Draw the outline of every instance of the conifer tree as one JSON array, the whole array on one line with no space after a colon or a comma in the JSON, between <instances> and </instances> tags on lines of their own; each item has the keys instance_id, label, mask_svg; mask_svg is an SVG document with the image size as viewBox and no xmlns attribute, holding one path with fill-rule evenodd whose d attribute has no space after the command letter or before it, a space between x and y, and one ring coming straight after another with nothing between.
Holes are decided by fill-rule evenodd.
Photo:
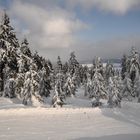
<instances>
[{"instance_id":1,"label":"conifer tree","mask_svg":"<svg viewBox=\"0 0 140 140\"><path fill-rule=\"evenodd\" d=\"M40 84L39 94L42 96L48 97L50 95L50 91L51 87L49 82L49 78L46 71L46 69L43 65L43 67L40 71L39 73L40 79L39 85Z\"/></svg>"},{"instance_id":2,"label":"conifer tree","mask_svg":"<svg viewBox=\"0 0 140 140\"><path fill-rule=\"evenodd\" d=\"M68 71L68 62L65 62L64 66L63 64L63 72L65 75Z\"/></svg>"},{"instance_id":3,"label":"conifer tree","mask_svg":"<svg viewBox=\"0 0 140 140\"><path fill-rule=\"evenodd\" d=\"M96 69L92 79L93 83L92 81L93 86L92 84L93 89L92 90L93 92L91 96L93 98L92 102L92 106L97 107L95 106L100 106L102 103L101 104L100 99L106 98L107 94L105 83L104 79L100 72L100 71L97 70L99 69Z\"/></svg>"},{"instance_id":4,"label":"conifer tree","mask_svg":"<svg viewBox=\"0 0 140 140\"><path fill-rule=\"evenodd\" d=\"M7 43L6 45L7 41L12 47L18 48L19 46L18 39L16 37L16 33L15 35L14 28L10 25L10 21L9 17L5 11L4 13L1 25L0 26L0 44L1 48L5 48L6 50L6 47Z\"/></svg>"},{"instance_id":5,"label":"conifer tree","mask_svg":"<svg viewBox=\"0 0 140 140\"><path fill-rule=\"evenodd\" d=\"M25 37L21 44L20 49L20 53L22 53L24 55L29 57L29 59L32 55L28 45L29 45L29 44L26 38Z\"/></svg>"},{"instance_id":6,"label":"conifer tree","mask_svg":"<svg viewBox=\"0 0 140 140\"><path fill-rule=\"evenodd\" d=\"M108 93L108 103L109 107L121 107L121 98L122 98L120 93L119 82L118 82L116 77L111 77L109 78Z\"/></svg>"},{"instance_id":7,"label":"conifer tree","mask_svg":"<svg viewBox=\"0 0 140 140\"><path fill-rule=\"evenodd\" d=\"M28 70L25 74L25 80L23 86L23 94L22 92L23 98L23 104L26 105L29 103L27 102L31 102L32 91L30 90L32 90L31 87L32 80L31 79L31 72L29 71Z\"/></svg>"},{"instance_id":8,"label":"conifer tree","mask_svg":"<svg viewBox=\"0 0 140 140\"><path fill-rule=\"evenodd\" d=\"M68 74L65 85L64 84L64 88L66 96L73 96L71 97L75 96L77 88L76 83L76 77L70 74Z\"/></svg>"},{"instance_id":9,"label":"conifer tree","mask_svg":"<svg viewBox=\"0 0 140 140\"><path fill-rule=\"evenodd\" d=\"M133 86L136 78L136 74L139 73L140 75L140 68L139 55L137 50L133 47L132 48L131 53L128 65L128 72L132 81Z\"/></svg>"},{"instance_id":10,"label":"conifer tree","mask_svg":"<svg viewBox=\"0 0 140 140\"><path fill-rule=\"evenodd\" d=\"M9 74L7 79L5 83L4 89L3 96L6 97L12 98L15 97L15 78L12 76L15 74Z\"/></svg>"},{"instance_id":11,"label":"conifer tree","mask_svg":"<svg viewBox=\"0 0 140 140\"><path fill-rule=\"evenodd\" d=\"M108 82L109 78L114 76L115 74L115 70L113 64L112 64L109 62L108 62L105 69L105 73L107 82Z\"/></svg>"},{"instance_id":12,"label":"conifer tree","mask_svg":"<svg viewBox=\"0 0 140 140\"><path fill-rule=\"evenodd\" d=\"M134 96L133 93L133 87L132 89L133 86L132 81L129 77L129 74L127 73L125 73L125 77L123 81L123 85L122 94L123 97L130 98L133 96Z\"/></svg>"},{"instance_id":13,"label":"conifer tree","mask_svg":"<svg viewBox=\"0 0 140 140\"><path fill-rule=\"evenodd\" d=\"M4 72L5 67L9 70L5 70L5 71L9 71L9 73L13 74L17 72L18 71L17 62L17 48L19 48L18 38L17 40L16 35L14 31L13 27L11 27L10 22L10 20L7 14L6 13L5 11L2 19L2 23L0 25L0 56L1 60L0 65L0 73L1 85L0 83L1 87L1 92L4 88L4 82L5 84L7 79L3 79L7 77L6 74L8 74Z\"/></svg>"},{"instance_id":14,"label":"conifer tree","mask_svg":"<svg viewBox=\"0 0 140 140\"><path fill-rule=\"evenodd\" d=\"M58 56L57 60L56 73L62 72L63 65L62 64L60 56Z\"/></svg>"},{"instance_id":15,"label":"conifer tree","mask_svg":"<svg viewBox=\"0 0 140 140\"><path fill-rule=\"evenodd\" d=\"M62 107L62 106L64 103L65 96L62 89L62 85L60 84L62 84L61 79L58 78L55 85L55 92L53 97L52 102L53 107L57 107L58 106Z\"/></svg>"},{"instance_id":16,"label":"conifer tree","mask_svg":"<svg viewBox=\"0 0 140 140\"><path fill-rule=\"evenodd\" d=\"M85 94L83 95L87 96L88 95L90 97L94 96L93 95L93 85L91 77L89 73L86 74L85 87Z\"/></svg>"},{"instance_id":17,"label":"conifer tree","mask_svg":"<svg viewBox=\"0 0 140 140\"><path fill-rule=\"evenodd\" d=\"M25 78L25 74L23 73L18 73L15 80L15 91L16 97L22 100L23 98L23 88L24 84L25 80L24 82Z\"/></svg>"},{"instance_id":18,"label":"conifer tree","mask_svg":"<svg viewBox=\"0 0 140 140\"><path fill-rule=\"evenodd\" d=\"M93 61L93 67L92 65L90 72L91 76L91 80L93 78L95 71L98 71L103 77L104 75L104 71L103 64L100 57L96 57Z\"/></svg>"},{"instance_id":19,"label":"conifer tree","mask_svg":"<svg viewBox=\"0 0 140 140\"><path fill-rule=\"evenodd\" d=\"M34 64L32 64L30 68L30 71L26 72L25 77L24 87L23 94L24 95L23 100L23 104L27 105L29 101L30 102L32 103L30 104L34 104L34 99L40 102L41 103L43 103L43 99L40 94L39 91L40 88L39 79L40 78L37 72L37 66Z\"/></svg>"},{"instance_id":20,"label":"conifer tree","mask_svg":"<svg viewBox=\"0 0 140 140\"><path fill-rule=\"evenodd\" d=\"M33 61L36 65L37 66L37 70L41 70L43 66L43 58L40 56L39 56L37 51L36 51L33 56Z\"/></svg>"},{"instance_id":21,"label":"conifer tree","mask_svg":"<svg viewBox=\"0 0 140 140\"><path fill-rule=\"evenodd\" d=\"M123 55L122 61L121 64L122 69L121 70L121 74L123 80L125 78L125 74L127 71L127 67L128 59L126 55Z\"/></svg>"},{"instance_id":22,"label":"conifer tree","mask_svg":"<svg viewBox=\"0 0 140 140\"><path fill-rule=\"evenodd\" d=\"M55 82L54 91L54 95L52 101L53 107L61 106L61 108L64 103L64 101L63 101L65 98L64 89L64 85L65 81L63 80L65 80L64 76L65 76L63 72L63 67L60 56L58 56L57 61L57 63L55 71Z\"/></svg>"},{"instance_id":23,"label":"conifer tree","mask_svg":"<svg viewBox=\"0 0 140 140\"><path fill-rule=\"evenodd\" d=\"M79 67L79 63L76 58L75 53L76 52L72 52L70 55L69 64L68 63L69 67L69 72L73 75L74 74L77 67Z\"/></svg>"}]
</instances>

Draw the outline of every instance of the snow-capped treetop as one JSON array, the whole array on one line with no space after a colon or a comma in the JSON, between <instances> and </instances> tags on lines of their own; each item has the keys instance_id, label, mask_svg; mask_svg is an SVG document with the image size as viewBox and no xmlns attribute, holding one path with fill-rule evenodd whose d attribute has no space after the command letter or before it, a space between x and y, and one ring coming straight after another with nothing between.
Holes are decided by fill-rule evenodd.
<instances>
[{"instance_id":1,"label":"snow-capped treetop","mask_svg":"<svg viewBox=\"0 0 140 140\"><path fill-rule=\"evenodd\" d=\"M44 60L43 57L39 56L38 52L36 51L33 56L33 61L36 65L38 70L42 69Z\"/></svg>"},{"instance_id":2,"label":"snow-capped treetop","mask_svg":"<svg viewBox=\"0 0 140 140\"><path fill-rule=\"evenodd\" d=\"M92 79L94 80L95 78L95 80L104 81L104 79L100 72L99 73L98 69L95 69L95 72Z\"/></svg>"},{"instance_id":3,"label":"snow-capped treetop","mask_svg":"<svg viewBox=\"0 0 140 140\"><path fill-rule=\"evenodd\" d=\"M103 77L99 71L97 70L99 69L95 69L95 72L92 79L92 82L93 86L92 84L93 89L93 93L92 97L95 97L97 101L99 101L101 97L102 98L104 96L106 96L106 92L105 81Z\"/></svg>"},{"instance_id":4,"label":"snow-capped treetop","mask_svg":"<svg viewBox=\"0 0 140 140\"><path fill-rule=\"evenodd\" d=\"M71 72L73 74L75 72L75 68L78 67L79 67L79 63L76 59L75 52L73 52L70 54L69 65L69 72Z\"/></svg>"},{"instance_id":5,"label":"snow-capped treetop","mask_svg":"<svg viewBox=\"0 0 140 140\"><path fill-rule=\"evenodd\" d=\"M133 47L132 46L131 54L129 58L128 65L128 72L130 75L130 77L134 85L134 82L136 77L136 73L139 73L140 75L140 65L139 54L135 48Z\"/></svg>"},{"instance_id":6,"label":"snow-capped treetop","mask_svg":"<svg viewBox=\"0 0 140 140\"><path fill-rule=\"evenodd\" d=\"M22 54L29 56L27 57L31 57L31 52L28 46L29 44L26 38L22 41L20 48L21 53L24 53Z\"/></svg>"},{"instance_id":7,"label":"snow-capped treetop","mask_svg":"<svg viewBox=\"0 0 140 140\"><path fill-rule=\"evenodd\" d=\"M56 73L62 72L62 67L63 67L60 56L58 56L57 61L56 69Z\"/></svg>"},{"instance_id":8,"label":"snow-capped treetop","mask_svg":"<svg viewBox=\"0 0 140 140\"><path fill-rule=\"evenodd\" d=\"M12 30L14 30L13 27L10 26L10 20L7 14L6 13L5 11L4 13L1 25L0 26L0 39L5 42L6 42L6 41L10 43L11 46L16 48L19 47L18 39L17 39L14 31Z\"/></svg>"},{"instance_id":9,"label":"snow-capped treetop","mask_svg":"<svg viewBox=\"0 0 140 140\"><path fill-rule=\"evenodd\" d=\"M106 74L106 78L108 81L109 77L113 77L115 74L115 70L113 64L112 64L109 62L107 62L105 74Z\"/></svg>"},{"instance_id":10,"label":"snow-capped treetop","mask_svg":"<svg viewBox=\"0 0 140 140\"><path fill-rule=\"evenodd\" d=\"M96 71L97 71L102 74L103 77L104 72L103 63L101 62L101 58L99 57L95 57L95 59L93 61L93 66L92 66L90 71L91 75L92 78L95 72Z\"/></svg>"}]
</instances>

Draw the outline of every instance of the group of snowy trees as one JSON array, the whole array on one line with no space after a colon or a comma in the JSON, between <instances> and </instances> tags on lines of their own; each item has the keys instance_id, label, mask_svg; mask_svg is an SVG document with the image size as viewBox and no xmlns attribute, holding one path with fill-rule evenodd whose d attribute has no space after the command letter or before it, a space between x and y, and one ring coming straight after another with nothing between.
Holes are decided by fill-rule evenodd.
<instances>
[{"instance_id":1,"label":"group of snowy trees","mask_svg":"<svg viewBox=\"0 0 140 140\"><path fill-rule=\"evenodd\" d=\"M121 84L119 83L120 81L119 72L115 70L114 65L108 62L105 67L98 56L97 59L96 57L93 63L93 66L87 71L89 71L87 74L87 79L85 83L85 96L89 96L89 98L92 98L92 106L96 107L97 106L101 106L102 104L101 99L105 99L109 102L107 102L110 107L116 106L120 106L121 98L120 91L119 87L120 89Z\"/></svg>"},{"instance_id":2,"label":"group of snowy trees","mask_svg":"<svg viewBox=\"0 0 140 140\"><path fill-rule=\"evenodd\" d=\"M54 82L55 88L54 86L55 90L54 89L55 93L53 99L53 105L54 107L58 105L62 106L64 103L64 99L68 96L70 97L75 96L76 91L81 82L80 81L80 72L79 74L80 70L80 65L76 59L76 57L73 51L70 55L70 57L69 61L64 64L62 64L60 57L59 55L58 57L57 64L54 71L55 78Z\"/></svg>"},{"instance_id":3,"label":"group of snowy trees","mask_svg":"<svg viewBox=\"0 0 140 140\"><path fill-rule=\"evenodd\" d=\"M122 59L122 66L121 71L117 69L114 68L113 64L112 64L108 62L103 68L103 63L102 63L100 58L96 58L93 63L93 66L90 68L88 73L87 74L87 80L85 84L85 94L86 96L89 95L89 97L93 99L92 105L95 106L99 106L103 103L100 102L100 99L105 99L109 100L107 102L110 107L119 106L120 108L121 104L121 100L124 98L130 100L137 98L139 103L140 101L140 59L138 51L133 47L129 56L124 55Z\"/></svg>"},{"instance_id":4,"label":"group of snowy trees","mask_svg":"<svg viewBox=\"0 0 140 140\"><path fill-rule=\"evenodd\" d=\"M132 46L131 54L128 56L124 55L122 61L122 70L121 74L125 85L123 88L123 96L132 97L136 97L138 98L138 102L140 102L140 59L139 55L140 56L137 50L133 47Z\"/></svg>"},{"instance_id":5,"label":"group of snowy trees","mask_svg":"<svg viewBox=\"0 0 140 140\"><path fill-rule=\"evenodd\" d=\"M3 16L2 22L0 25L0 96L12 98L16 97L22 100L23 104L27 104L32 103L34 98L40 102L43 102L43 97L45 97L49 96L50 92L49 74L51 70L50 63L46 60L38 55L37 52L33 54L30 50L29 48L29 44L27 40L28 39L24 39L21 44L19 42L14 31L13 27L11 27L10 22L8 15L5 12Z\"/></svg>"},{"instance_id":6,"label":"group of snowy trees","mask_svg":"<svg viewBox=\"0 0 140 140\"><path fill-rule=\"evenodd\" d=\"M0 25L0 96L5 97L13 98L17 98L21 100L25 105L32 104L36 102L44 103L44 99L52 94L52 103L53 107L61 106L66 103L65 100L68 97L76 97L76 92L80 87L84 87L85 91L85 96L92 100L92 106L102 106L102 99L107 101L108 106L111 107L121 106L121 100L124 98L131 100L136 97L140 103L140 59L139 54L135 48L133 47L129 56L124 55L122 59L122 67L121 71L114 68L113 64L109 62L104 67L101 58L98 57L94 59L92 67L82 66L77 60L74 52L71 53L68 61L63 64L59 55L55 66L52 65L50 61L42 57L36 52L34 53L30 51L28 40L24 39L20 44L15 33L13 27L11 27L10 22L8 15L4 13L2 22ZM51 94L50 90L54 91Z\"/></svg>"}]
</instances>

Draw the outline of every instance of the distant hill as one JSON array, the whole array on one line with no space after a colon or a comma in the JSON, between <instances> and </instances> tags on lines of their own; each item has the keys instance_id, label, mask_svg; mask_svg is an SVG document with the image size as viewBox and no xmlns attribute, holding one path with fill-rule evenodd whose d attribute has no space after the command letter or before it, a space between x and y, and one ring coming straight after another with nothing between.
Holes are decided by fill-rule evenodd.
<instances>
[{"instance_id":1,"label":"distant hill","mask_svg":"<svg viewBox=\"0 0 140 140\"><path fill-rule=\"evenodd\" d=\"M112 63L121 63L121 59L102 59L103 64L104 63L107 63L108 61ZM80 64L92 64L93 62L93 60L84 60L80 61Z\"/></svg>"}]
</instances>

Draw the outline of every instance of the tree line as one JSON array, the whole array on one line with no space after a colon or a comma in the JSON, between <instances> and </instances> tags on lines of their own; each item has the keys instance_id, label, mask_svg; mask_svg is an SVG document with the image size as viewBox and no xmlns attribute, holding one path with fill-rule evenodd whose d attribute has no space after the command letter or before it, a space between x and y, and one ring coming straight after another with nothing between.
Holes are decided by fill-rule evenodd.
<instances>
[{"instance_id":1,"label":"tree line","mask_svg":"<svg viewBox=\"0 0 140 140\"><path fill-rule=\"evenodd\" d=\"M24 105L33 105L34 99L43 104L45 103L45 99L52 95L52 107L63 106L66 102L66 97L76 97L77 91L80 87L84 88L85 96L92 100L92 106L94 107L102 105L102 99L106 100L109 107L121 107L121 100L126 99L130 100L137 99L140 103L140 60L139 53L133 46L129 55L124 55L122 58L121 70L114 68L113 63L109 62L104 67L101 58L97 57L93 60L92 67L84 66L79 63L74 52L71 53L68 61L63 64L59 55L57 59L56 65L52 65L51 61L46 59L41 56L36 52L33 53L30 49L29 44L27 38L24 38L20 44L13 27L10 24L10 20L8 14L4 13L2 20L0 24L0 97L16 98L20 99Z\"/></svg>"}]
</instances>

